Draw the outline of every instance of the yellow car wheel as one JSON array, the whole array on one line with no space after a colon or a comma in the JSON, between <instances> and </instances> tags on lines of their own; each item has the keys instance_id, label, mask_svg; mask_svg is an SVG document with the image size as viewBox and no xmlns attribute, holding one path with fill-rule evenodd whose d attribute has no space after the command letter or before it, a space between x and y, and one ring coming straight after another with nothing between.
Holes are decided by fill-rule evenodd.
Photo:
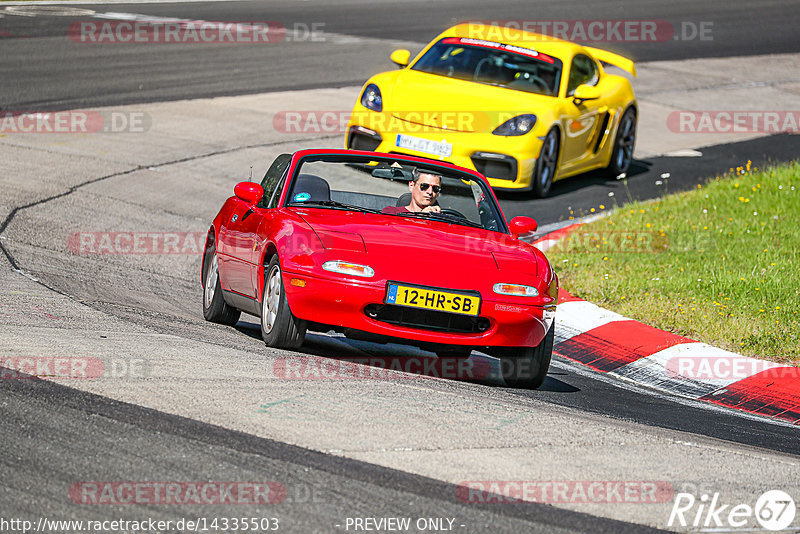
<instances>
[{"instance_id":1,"label":"yellow car wheel","mask_svg":"<svg viewBox=\"0 0 800 534\"><path fill-rule=\"evenodd\" d=\"M628 108L625 112L620 120L610 161L607 169L609 176L615 177L628 171L632 162L636 136L636 112L634 108Z\"/></svg>"},{"instance_id":2,"label":"yellow car wheel","mask_svg":"<svg viewBox=\"0 0 800 534\"><path fill-rule=\"evenodd\" d=\"M533 194L537 197L542 198L547 196L551 188L558 164L559 148L560 141L557 129L553 128L548 133L542 145L539 157L536 162L532 179L532 188Z\"/></svg>"}]
</instances>

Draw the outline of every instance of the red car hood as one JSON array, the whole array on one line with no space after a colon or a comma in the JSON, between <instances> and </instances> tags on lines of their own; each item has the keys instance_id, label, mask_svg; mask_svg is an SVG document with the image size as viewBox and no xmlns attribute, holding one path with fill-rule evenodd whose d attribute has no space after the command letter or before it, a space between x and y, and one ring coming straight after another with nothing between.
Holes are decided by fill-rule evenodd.
<instances>
[{"instance_id":1,"label":"red car hood","mask_svg":"<svg viewBox=\"0 0 800 534\"><path fill-rule=\"evenodd\" d=\"M484 276L496 279L501 269L505 275L514 270L529 276L537 274L537 254L541 254L530 246L508 235L454 224L365 213L307 208L300 208L295 211L311 226L329 252L326 257L341 249L343 261L357 261L360 257L376 271L376 278L398 280L425 285L452 287L463 285L454 281Z\"/></svg>"}]
</instances>

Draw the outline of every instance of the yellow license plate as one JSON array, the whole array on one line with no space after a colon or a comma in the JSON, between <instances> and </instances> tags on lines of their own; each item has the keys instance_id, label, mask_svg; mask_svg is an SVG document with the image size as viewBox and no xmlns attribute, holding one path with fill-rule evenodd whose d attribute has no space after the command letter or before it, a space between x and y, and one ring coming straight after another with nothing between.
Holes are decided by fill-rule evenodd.
<instances>
[{"instance_id":1,"label":"yellow license plate","mask_svg":"<svg viewBox=\"0 0 800 534\"><path fill-rule=\"evenodd\" d=\"M390 282L387 287L385 303L403 306L474 316L479 314L481 300L479 292L464 292L400 284Z\"/></svg>"}]
</instances>

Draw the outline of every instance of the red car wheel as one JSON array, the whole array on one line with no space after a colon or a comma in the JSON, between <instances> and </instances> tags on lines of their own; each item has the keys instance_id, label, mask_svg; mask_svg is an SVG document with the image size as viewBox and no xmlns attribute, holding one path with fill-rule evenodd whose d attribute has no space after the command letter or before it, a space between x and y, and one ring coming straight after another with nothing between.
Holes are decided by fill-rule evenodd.
<instances>
[{"instance_id":1,"label":"red car wheel","mask_svg":"<svg viewBox=\"0 0 800 534\"><path fill-rule=\"evenodd\" d=\"M540 344L535 347L520 347L506 350L500 357L504 379L509 387L535 389L541 386L546 377L552 354L555 328L553 323Z\"/></svg>"},{"instance_id":2,"label":"red car wheel","mask_svg":"<svg viewBox=\"0 0 800 534\"><path fill-rule=\"evenodd\" d=\"M230 306L224 301L219 277L218 264L214 241L212 240L206 249L204 261L204 270L203 285L204 289L203 302L203 312L204 318L208 321L231 326L235 325L238 321L241 313L240 311Z\"/></svg>"},{"instance_id":3,"label":"red car wheel","mask_svg":"<svg viewBox=\"0 0 800 534\"><path fill-rule=\"evenodd\" d=\"M279 259L276 254L271 259L265 271L265 279L261 307L261 325L262 337L266 345L275 348L284 348L291 349L300 347L303 343L306 331L306 323L293 315L289 307L283 284Z\"/></svg>"}]
</instances>

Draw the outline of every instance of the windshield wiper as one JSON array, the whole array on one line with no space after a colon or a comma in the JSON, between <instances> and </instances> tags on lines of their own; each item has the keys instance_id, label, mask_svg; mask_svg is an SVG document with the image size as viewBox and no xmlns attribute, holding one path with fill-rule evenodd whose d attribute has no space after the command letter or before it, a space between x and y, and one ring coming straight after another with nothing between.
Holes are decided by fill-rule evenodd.
<instances>
[{"instance_id":1,"label":"windshield wiper","mask_svg":"<svg viewBox=\"0 0 800 534\"><path fill-rule=\"evenodd\" d=\"M289 203L288 206L321 206L345 210L380 214L380 210L353 205L331 200L308 200L306 201Z\"/></svg>"},{"instance_id":2,"label":"windshield wiper","mask_svg":"<svg viewBox=\"0 0 800 534\"><path fill-rule=\"evenodd\" d=\"M412 217L429 219L441 222L454 223L483 229L484 228L482 224L476 223L468 219L459 217L454 215L444 214L433 212L409 212L407 213L399 213L395 215L406 217Z\"/></svg>"}]
</instances>

